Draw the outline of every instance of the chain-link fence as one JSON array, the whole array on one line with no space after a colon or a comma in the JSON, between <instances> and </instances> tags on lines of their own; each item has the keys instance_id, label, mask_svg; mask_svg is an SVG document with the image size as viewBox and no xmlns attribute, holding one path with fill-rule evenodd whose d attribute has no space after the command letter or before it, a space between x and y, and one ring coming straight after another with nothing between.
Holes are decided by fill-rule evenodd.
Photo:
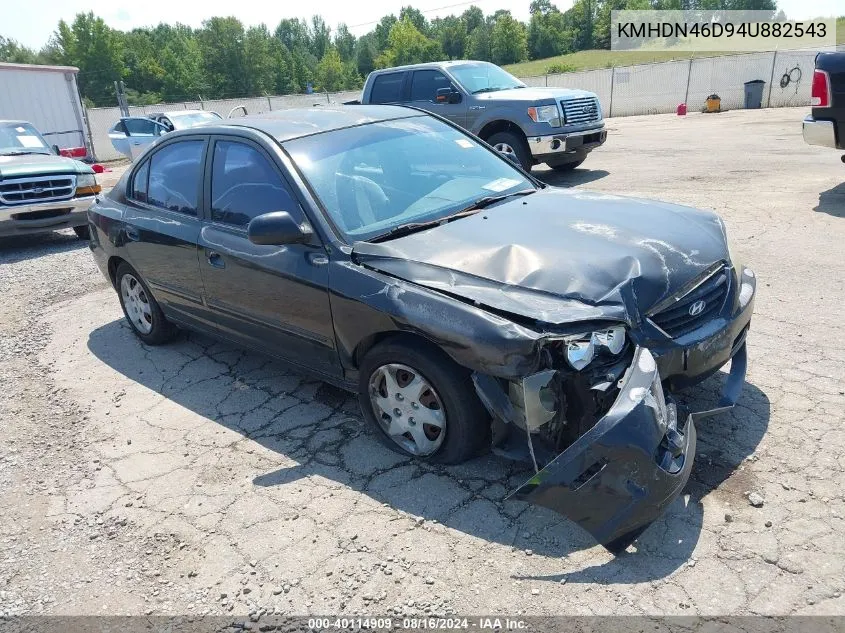
<instances>
[{"instance_id":1,"label":"chain-link fence","mask_svg":"<svg viewBox=\"0 0 845 633\"><path fill-rule=\"evenodd\" d=\"M756 80L764 81L761 107L779 107L809 105L816 50L799 50L698 58L559 74L551 74L522 78L526 85L581 89L593 92L599 97L604 117L625 116L674 112L679 103L686 103L690 112L703 109L708 96L715 94L720 97L722 110L745 108L745 83ZM128 108L133 116L178 109L201 109L217 111L222 117L243 115L243 110L232 111L242 105L251 114L295 107L310 107L318 104L339 103L359 98L359 90L339 93L318 93L307 95L291 95L178 103ZM88 108L87 113L95 155L100 162L122 157L113 149L107 132L120 117L119 108Z\"/></svg>"}]
</instances>

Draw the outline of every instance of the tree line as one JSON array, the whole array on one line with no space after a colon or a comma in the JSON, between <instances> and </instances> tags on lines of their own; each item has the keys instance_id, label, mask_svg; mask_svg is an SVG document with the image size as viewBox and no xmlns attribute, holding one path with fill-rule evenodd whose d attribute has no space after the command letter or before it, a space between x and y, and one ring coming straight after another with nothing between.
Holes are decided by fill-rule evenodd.
<instances>
[{"instance_id":1,"label":"tree line","mask_svg":"<svg viewBox=\"0 0 845 633\"><path fill-rule=\"evenodd\" d=\"M411 5L381 18L371 31L356 38L343 23L333 31L319 14L308 21L294 18L281 20L272 32L265 24L246 27L237 17L214 17L204 21L200 28L166 24L124 31L113 29L91 12L77 14L69 24L62 19L46 46L38 52L0 34L0 61L78 66L78 81L83 98L89 106L110 106L116 103L114 80L125 81L128 103L138 105L201 99L232 98L301 93L309 89L328 92L360 88L366 75L374 69L412 63L465 58L489 61L502 65L595 48L610 48L610 11L624 9L776 9L775 0L576 0L570 9L561 12L550 0L531 0L529 23L520 22L506 9L487 15L474 4L458 15L430 19Z\"/></svg>"}]
</instances>

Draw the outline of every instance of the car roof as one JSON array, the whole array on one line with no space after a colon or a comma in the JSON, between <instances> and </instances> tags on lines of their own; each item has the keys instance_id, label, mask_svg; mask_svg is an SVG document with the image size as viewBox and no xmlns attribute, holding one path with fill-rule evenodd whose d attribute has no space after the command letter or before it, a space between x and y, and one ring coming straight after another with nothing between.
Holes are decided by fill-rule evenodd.
<instances>
[{"instance_id":1,"label":"car roof","mask_svg":"<svg viewBox=\"0 0 845 633\"><path fill-rule=\"evenodd\" d=\"M348 106L324 106L278 110L258 115L250 115L197 126L185 131L194 133L198 130L212 132L216 129L236 127L251 128L262 131L281 142L296 138L360 125L417 116L429 116L419 110L399 106L379 105L350 105Z\"/></svg>"},{"instance_id":2,"label":"car roof","mask_svg":"<svg viewBox=\"0 0 845 633\"><path fill-rule=\"evenodd\" d=\"M158 116L165 116L177 118L181 116L198 114L206 112L210 114L215 114L210 111L194 109L195 110L183 110L167 111L153 112L146 115L147 117Z\"/></svg>"},{"instance_id":3,"label":"car roof","mask_svg":"<svg viewBox=\"0 0 845 633\"><path fill-rule=\"evenodd\" d=\"M24 124L29 125L33 125L31 122L23 120L4 120L0 119L0 125L22 125Z\"/></svg>"},{"instance_id":4,"label":"car roof","mask_svg":"<svg viewBox=\"0 0 845 633\"><path fill-rule=\"evenodd\" d=\"M492 63L480 60L447 60L445 61L429 62L405 65L375 70L371 74L381 74L394 72L398 72L415 69L436 68L447 68L459 65L471 64L480 65L493 65Z\"/></svg>"}]
</instances>

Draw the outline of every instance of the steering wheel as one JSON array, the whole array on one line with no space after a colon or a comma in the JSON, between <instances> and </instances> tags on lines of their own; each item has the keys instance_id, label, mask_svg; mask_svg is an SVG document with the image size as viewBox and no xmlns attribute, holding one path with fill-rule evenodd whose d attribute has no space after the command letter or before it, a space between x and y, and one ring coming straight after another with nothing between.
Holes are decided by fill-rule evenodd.
<instances>
[{"instance_id":1,"label":"steering wheel","mask_svg":"<svg viewBox=\"0 0 845 633\"><path fill-rule=\"evenodd\" d=\"M340 219L346 230L351 230L375 223L384 218L384 210L388 207L390 200L380 185L369 177L354 173L354 157L346 156L336 172L336 189L337 201L340 214Z\"/></svg>"}]
</instances>

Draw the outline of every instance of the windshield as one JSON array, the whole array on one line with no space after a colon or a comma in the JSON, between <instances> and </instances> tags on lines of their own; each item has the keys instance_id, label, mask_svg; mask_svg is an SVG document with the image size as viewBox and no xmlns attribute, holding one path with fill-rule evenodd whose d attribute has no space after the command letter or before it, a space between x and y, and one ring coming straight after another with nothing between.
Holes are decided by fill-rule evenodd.
<instances>
[{"instance_id":1,"label":"windshield","mask_svg":"<svg viewBox=\"0 0 845 633\"><path fill-rule=\"evenodd\" d=\"M29 154L35 153L42 154L52 154L52 151L40 134L31 124L23 122L15 122L13 123L0 123L0 155Z\"/></svg>"},{"instance_id":2,"label":"windshield","mask_svg":"<svg viewBox=\"0 0 845 633\"><path fill-rule=\"evenodd\" d=\"M186 129L203 123L219 121L222 117L212 112L198 112L189 114L168 114L173 123L175 129Z\"/></svg>"},{"instance_id":3,"label":"windshield","mask_svg":"<svg viewBox=\"0 0 845 633\"><path fill-rule=\"evenodd\" d=\"M449 66L448 70L467 91L473 94L527 87L522 82L501 68L491 63L473 63L453 66Z\"/></svg>"},{"instance_id":4,"label":"windshield","mask_svg":"<svg viewBox=\"0 0 845 633\"><path fill-rule=\"evenodd\" d=\"M505 159L484 147L473 138L433 118L423 116L375 123L328 132L286 142L285 147L320 199L334 225L341 231L348 242L367 240L384 235L400 225L437 220L453 214L482 199L537 188Z\"/></svg>"}]
</instances>

